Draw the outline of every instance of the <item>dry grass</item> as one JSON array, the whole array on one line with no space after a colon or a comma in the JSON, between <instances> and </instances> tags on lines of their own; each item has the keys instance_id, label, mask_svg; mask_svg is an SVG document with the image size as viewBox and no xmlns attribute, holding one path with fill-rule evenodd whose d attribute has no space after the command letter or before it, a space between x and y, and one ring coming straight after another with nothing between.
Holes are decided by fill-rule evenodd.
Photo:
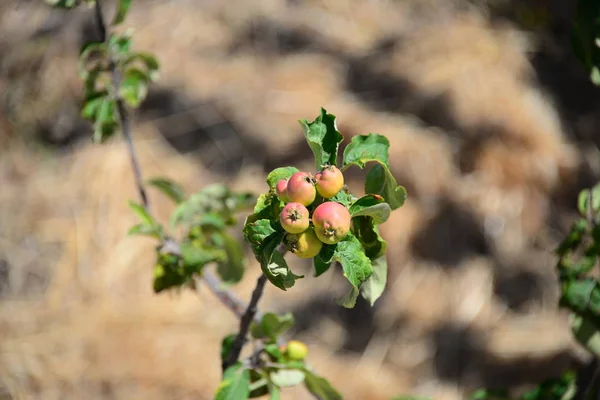
<instances>
[{"instance_id":1,"label":"dry grass","mask_svg":"<svg viewBox=\"0 0 600 400\"><path fill-rule=\"evenodd\" d=\"M502 372L511 365L523 376L550 376L566 365L573 345L562 314L555 312L556 289L553 283L551 253L534 248L535 238L547 234L552 194L574 178L577 154L566 140L555 108L536 85L526 54L530 40L510 26L492 26L479 10L453 2L391 2L304 1L292 6L283 1L257 2L146 2L134 9L128 24L135 28L136 47L156 52L162 63L162 86L219 112L218 121L232 123L241 140L242 169L226 177L203 164L206 151L182 156L168 144L151 121L136 125L136 137L145 176L165 175L180 181L191 192L211 182L225 180L235 188L263 191L264 164L290 161L311 168L296 120L313 117L321 105L338 115L340 129L347 135L377 131L389 137L392 148L391 163L398 180L409 188L409 199L382 230L390 244L388 292L373 312L358 309L349 314L332 303L346 289L338 273L315 280L304 262L292 262L292 268L307 275L290 293L268 288L262 308L295 311L300 323L298 336L310 343L310 362L351 399L388 399L395 394L412 392L440 399L463 399L465 391L484 383L523 382ZM55 43L31 39L31 32L43 25L48 11L35 5L0 10L0 44L4 57L0 77L4 103L7 123L0 117L0 183L0 265L9 265L8 285L0 286L0 382L14 398L49 399L111 398L126 399L209 399L219 380L219 339L236 328L236 320L224 311L208 291L156 296L150 290L153 242L125 236L134 221L125 201L136 196L125 148L118 138L101 147L82 142L66 153L53 154L32 146L29 140L38 127L70 113L81 85L73 78L77 36L86 12L80 11L57 34ZM248 298L259 269L252 262L238 293ZM166 220L172 207L153 192L152 205L159 216ZM374 48L389 36L402 39L389 53L379 54ZM303 390L289 390L284 398L307 398ZM166 124L173 130L185 123L176 115ZM357 171L349 183L359 191ZM32 14L28 28L17 22ZM301 38L285 41L287 30Z\"/></svg>"}]
</instances>

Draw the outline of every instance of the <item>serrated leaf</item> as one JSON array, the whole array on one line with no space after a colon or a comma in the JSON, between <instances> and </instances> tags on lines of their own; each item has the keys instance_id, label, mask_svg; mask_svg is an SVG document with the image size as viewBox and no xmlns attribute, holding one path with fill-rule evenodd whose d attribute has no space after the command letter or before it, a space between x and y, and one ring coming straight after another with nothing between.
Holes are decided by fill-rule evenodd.
<instances>
[{"instance_id":1,"label":"serrated leaf","mask_svg":"<svg viewBox=\"0 0 600 400\"><path fill-rule=\"evenodd\" d=\"M305 378L305 374L303 371L295 369L279 369L270 373L270 379L276 386L281 387L290 387L295 386L303 382Z\"/></svg>"},{"instance_id":2,"label":"serrated leaf","mask_svg":"<svg viewBox=\"0 0 600 400\"><path fill-rule=\"evenodd\" d=\"M321 107L321 113L315 120L309 123L306 119L299 121L303 129L305 137L309 146L313 152L315 159L315 164L316 170L320 170L323 165L336 165L339 145L343 140L341 133L337 130L335 116L327 113L325 109Z\"/></svg>"},{"instance_id":3,"label":"serrated leaf","mask_svg":"<svg viewBox=\"0 0 600 400\"><path fill-rule=\"evenodd\" d=\"M360 290L362 297L368 301L373 306L378 298L383 294L386 285L388 269L387 266L387 260L385 255L371 261L373 270L373 273L369 279L361 286Z\"/></svg>"},{"instance_id":4,"label":"serrated leaf","mask_svg":"<svg viewBox=\"0 0 600 400\"><path fill-rule=\"evenodd\" d=\"M222 361L226 360L237 335L238 334L230 334L223 338L221 345L221 359Z\"/></svg>"},{"instance_id":5,"label":"serrated leaf","mask_svg":"<svg viewBox=\"0 0 600 400\"><path fill-rule=\"evenodd\" d=\"M238 282L242 279L244 272L244 253L240 242L225 233L221 233L221 238L223 239L224 249L228 258L217 265L217 271L223 282L229 284L233 284Z\"/></svg>"},{"instance_id":6,"label":"serrated leaf","mask_svg":"<svg viewBox=\"0 0 600 400\"><path fill-rule=\"evenodd\" d=\"M353 203L349 210L351 217L366 216L371 217L373 221L373 224L380 224L386 222L391 213L390 205L385 202L384 198L378 195L369 194L360 198Z\"/></svg>"},{"instance_id":7,"label":"serrated leaf","mask_svg":"<svg viewBox=\"0 0 600 400\"><path fill-rule=\"evenodd\" d=\"M335 196L331 198L331 201L334 201L339 203L343 205L347 208L349 208L357 199L357 198L344 189L341 189Z\"/></svg>"},{"instance_id":8,"label":"serrated leaf","mask_svg":"<svg viewBox=\"0 0 600 400\"><path fill-rule=\"evenodd\" d=\"M337 244L332 259L339 262L342 266L344 273L344 275L353 286L358 289L362 283L366 281L373 273L371 262L365 254L363 249L358 239L353 234L348 234L344 239Z\"/></svg>"},{"instance_id":9,"label":"serrated leaf","mask_svg":"<svg viewBox=\"0 0 600 400\"><path fill-rule=\"evenodd\" d=\"M162 236L162 231L159 226L144 224L137 224L128 230L128 235L132 236L135 235L140 235L153 237L159 240Z\"/></svg>"},{"instance_id":10,"label":"serrated leaf","mask_svg":"<svg viewBox=\"0 0 600 400\"><path fill-rule=\"evenodd\" d=\"M131 1L132 0L118 0L116 12L111 25L115 26L123 22L124 21L130 7Z\"/></svg>"},{"instance_id":11,"label":"serrated leaf","mask_svg":"<svg viewBox=\"0 0 600 400\"><path fill-rule=\"evenodd\" d=\"M402 206L406 200L407 194L406 189L398 184L388 168L381 164L374 165L367 175L365 185L365 192L368 193L381 195L390 206L392 210L394 210Z\"/></svg>"},{"instance_id":12,"label":"serrated leaf","mask_svg":"<svg viewBox=\"0 0 600 400\"><path fill-rule=\"evenodd\" d=\"M342 167L345 167L354 164L362 168L364 168L367 162L376 161L384 165L389 169L389 141L385 136L371 133L367 135L358 135L353 137L350 144L345 148Z\"/></svg>"},{"instance_id":13,"label":"serrated leaf","mask_svg":"<svg viewBox=\"0 0 600 400\"><path fill-rule=\"evenodd\" d=\"M346 308L354 308L355 305L359 294L359 289L353 286L351 286L349 290L347 292L342 298L338 299L335 300L337 304Z\"/></svg>"},{"instance_id":14,"label":"serrated leaf","mask_svg":"<svg viewBox=\"0 0 600 400\"><path fill-rule=\"evenodd\" d=\"M304 383L307 390L320 400L341 400L343 399L340 393L337 392L325 378L315 375L311 370L304 369L305 377Z\"/></svg>"},{"instance_id":15,"label":"serrated leaf","mask_svg":"<svg viewBox=\"0 0 600 400\"><path fill-rule=\"evenodd\" d=\"M149 225L157 225L156 221L155 220L148 212L143 206L131 200L128 203L128 204L130 208L138 217L144 224Z\"/></svg>"},{"instance_id":16,"label":"serrated leaf","mask_svg":"<svg viewBox=\"0 0 600 400\"><path fill-rule=\"evenodd\" d=\"M281 167L277 168L269 173L266 179L266 181L270 188L274 188L279 180L284 179L288 179L295 173L300 171L294 167Z\"/></svg>"},{"instance_id":17,"label":"serrated leaf","mask_svg":"<svg viewBox=\"0 0 600 400\"><path fill-rule=\"evenodd\" d=\"M185 199L186 195L181 185L167 178L161 177L158 177L147 180L147 184L155 187L156 188L173 201L178 204L182 203Z\"/></svg>"},{"instance_id":18,"label":"serrated leaf","mask_svg":"<svg viewBox=\"0 0 600 400\"><path fill-rule=\"evenodd\" d=\"M335 252L337 245L330 245L324 244L321 250L317 256L313 258L314 270L314 276L317 277L329 270L333 260L333 256Z\"/></svg>"},{"instance_id":19,"label":"serrated leaf","mask_svg":"<svg viewBox=\"0 0 600 400\"><path fill-rule=\"evenodd\" d=\"M250 372L243 368L242 364L238 362L226 370L223 375L223 379L217 389L215 396L215 400L244 400L249 398L250 390Z\"/></svg>"}]
</instances>

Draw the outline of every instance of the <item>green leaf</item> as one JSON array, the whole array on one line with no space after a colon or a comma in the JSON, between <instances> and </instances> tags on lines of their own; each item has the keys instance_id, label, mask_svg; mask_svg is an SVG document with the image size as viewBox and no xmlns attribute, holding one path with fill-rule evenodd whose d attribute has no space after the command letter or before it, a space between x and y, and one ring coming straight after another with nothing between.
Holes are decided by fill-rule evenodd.
<instances>
[{"instance_id":1,"label":"green leaf","mask_svg":"<svg viewBox=\"0 0 600 400\"><path fill-rule=\"evenodd\" d=\"M376 164L367 174L365 186L365 192L371 194L376 194L381 195L390 206L392 210L394 210L402 206L406 200L407 194L406 190L404 187L397 185L396 181L389 169L381 164Z\"/></svg>"},{"instance_id":2,"label":"green leaf","mask_svg":"<svg viewBox=\"0 0 600 400\"><path fill-rule=\"evenodd\" d=\"M341 133L337 130L335 116L327 113L325 109L321 108L321 114L311 123L304 119L299 121L303 129L305 137L309 146L314 153L316 170L320 170L323 165L336 165L339 145L343 140Z\"/></svg>"},{"instance_id":3,"label":"green leaf","mask_svg":"<svg viewBox=\"0 0 600 400\"><path fill-rule=\"evenodd\" d=\"M583 217L587 216L588 203L590 194L590 190L588 189L584 189L579 193L578 198L578 209L580 213Z\"/></svg>"},{"instance_id":4,"label":"green leaf","mask_svg":"<svg viewBox=\"0 0 600 400\"><path fill-rule=\"evenodd\" d=\"M132 210L144 224L153 226L157 225L156 221L155 220L148 212L143 206L131 200L128 202L129 206Z\"/></svg>"},{"instance_id":5,"label":"green leaf","mask_svg":"<svg viewBox=\"0 0 600 400\"><path fill-rule=\"evenodd\" d=\"M162 235L162 230L160 226L155 225L141 224L137 224L128 230L128 235L141 235L153 237L157 239L161 239Z\"/></svg>"},{"instance_id":6,"label":"green leaf","mask_svg":"<svg viewBox=\"0 0 600 400\"><path fill-rule=\"evenodd\" d=\"M354 164L360 167L361 169L364 168L367 162L376 161L384 165L389 169L389 141L385 136L371 133L367 135L358 135L353 137L350 144L344 149L343 167L347 167Z\"/></svg>"},{"instance_id":7,"label":"green leaf","mask_svg":"<svg viewBox=\"0 0 600 400\"><path fill-rule=\"evenodd\" d=\"M280 400L280 390L277 386L271 385L269 387L270 396L270 400Z\"/></svg>"},{"instance_id":8,"label":"green leaf","mask_svg":"<svg viewBox=\"0 0 600 400\"><path fill-rule=\"evenodd\" d=\"M317 256L313 258L314 268L315 272L314 276L317 277L328 271L333 261L333 258L337 245L330 245L324 244L321 250Z\"/></svg>"},{"instance_id":9,"label":"green leaf","mask_svg":"<svg viewBox=\"0 0 600 400\"><path fill-rule=\"evenodd\" d=\"M294 286L296 280L305 277L300 275L296 275L291 271L282 255L278 252L273 252L269 261L268 262L266 254L261 262L261 266L263 271L271 283L284 291Z\"/></svg>"},{"instance_id":10,"label":"green leaf","mask_svg":"<svg viewBox=\"0 0 600 400\"><path fill-rule=\"evenodd\" d=\"M108 49L106 43L102 42L88 42L82 46L79 57L78 66L78 73L81 79L86 80L90 72L88 69L88 64L90 57L94 56L101 57L106 57L108 54Z\"/></svg>"},{"instance_id":11,"label":"green leaf","mask_svg":"<svg viewBox=\"0 0 600 400\"><path fill-rule=\"evenodd\" d=\"M597 288L597 281L591 277L583 280L573 280L563 283L562 294L560 300L561 305L569 308L577 313L584 313L587 311L593 291Z\"/></svg>"},{"instance_id":12,"label":"green leaf","mask_svg":"<svg viewBox=\"0 0 600 400\"><path fill-rule=\"evenodd\" d=\"M595 357L600 357L600 329L596 320L588 316L583 316L575 313L571 322L571 327L574 335L578 342L591 352Z\"/></svg>"},{"instance_id":13,"label":"green leaf","mask_svg":"<svg viewBox=\"0 0 600 400\"><path fill-rule=\"evenodd\" d=\"M321 400L341 400L343 399L340 393L337 392L325 378L316 375L308 369L304 369L305 377L304 384L308 391Z\"/></svg>"},{"instance_id":14,"label":"green leaf","mask_svg":"<svg viewBox=\"0 0 600 400\"><path fill-rule=\"evenodd\" d=\"M112 23L113 27L123 22L124 21L131 4L131 0L118 0L117 9L114 17Z\"/></svg>"},{"instance_id":15,"label":"green leaf","mask_svg":"<svg viewBox=\"0 0 600 400\"><path fill-rule=\"evenodd\" d=\"M387 279L387 261L385 256L382 256L372 261L373 273L369 279L362 285L360 289L362 297L366 299L373 306L378 298L382 295L386 285Z\"/></svg>"},{"instance_id":16,"label":"green leaf","mask_svg":"<svg viewBox=\"0 0 600 400\"><path fill-rule=\"evenodd\" d=\"M148 92L149 77L142 71L138 69L132 68L126 71L123 79L121 82L119 89L119 94L128 105L136 109L146 97Z\"/></svg>"},{"instance_id":17,"label":"green leaf","mask_svg":"<svg viewBox=\"0 0 600 400\"><path fill-rule=\"evenodd\" d=\"M224 247L227 257L226 261L220 262L217 267L217 271L223 282L226 283L231 284L239 282L242 278L244 273L244 252L241 243L225 233L221 233L220 235L224 242Z\"/></svg>"},{"instance_id":18,"label":"green leaf","mask_svg":"<svg viewBox=\"0 0 600 400\"><path fill-rule=\"evenodd\" d=\"M183 241L180 246L181 253L185 266L198 272L200 270L196 267L201 267L211 262L220 261L224 260L226 256L222 249L214 248L205 248L197 245L190 241Z\"/></svg>"},{"instance_id":19,"label":"green leaf","mask_svg":"<svg viewBox=\"0 0 600 400\"><path fill-rule=\"evenodd\" d=\"M237 335L238 334L230 334L223 338L221 346L221 359L222 361L226 360Z\"/></svg>"},{"instance_id":20,"label":"green leaf","mask_svg":"<svg viewBox=\"0 0 600 400\"><path fill-rule=\"evenodd\" d=\"M277 168L269 173L266 179L266 181L270 188L275 188L278 181L282 179L288 179L295 173L300 171L294 167L281 167Z\"/></svg>"},{"instance_id":21,"label":"green leaf","mask_svg":"<svg viewBox=\"0 0 600 400\"><path fill-rule=\"evenodd\" d=\"M215 400L244 400L249 398L250 390L250 372L243 368L242 364L238 362L229 368L224 372L223 379L217 389L215 396Z\"/></svg>"},{"instance_id":22,"label":"green leaf","mask_svg":"<svg viewBox=\"0 0 600 400\"><path fill-rule=\"evenodd\" d=\"M405 202L407 193L404 187L398 185L389 168L389 142L385 136L370 133L372 134L355 136L346 148L344 152L343 170L354 164L363 169L368 162L378 162L371 169L366 177L365 190L366 194L373 194L382 196L389 205L392 211L402 206Z\"/></svg>"},{"instance_id":23,"label":"green leaf","mask_svg":"<svg viewBox=\"0 0 600 400\"><path fill-rule=\"evenodd\" d=\"M271 356L274 361L278 361L282 356L282 354L277 343L267 343L264 348L265 352Z\"/></svg>"},{"instance_id":24,"label":"green leaf","mask_svg":"<svg viewBox=\"0 0 600 400\"><path fill-rule=\"evenodd\" d=\"M336 245L336 247L332 259L339 262L342 266L344 273L344 275L353 286L358 289L362 283L366 281L373 273L371 262L365 254L363 249L358 239L354 235L350 234Z\"/></svg>"},{"instance_id":25,"label":"green leaf","mask_svg":"<svg viewBox=\"0 0 600 400\"><path fill-rule=\"evenodd\" d=\"M105 97L99 107L94 125L94 132L93 139L95 143L101 143L115 132L117 125L115 115L115 104L112 99Z\"/></svg>"},{"instance_id":26,"label":"green leaf","mask_svg":"<svg viewBox=\"0 0 600 400\"><path fill-rule=\"evenodd\" d=\"M162 177L158 177L147 180L147 184L155 187L165 195L176 203L179 204L184 201L186 196L182 186L175 182L169 179Z\"/></svg>"},{"instance_id":27,"label":"green leaf","mask_svg":"<svg viewBox=\"0 0 600 400\"><path fill-rule=\"evenodd\" d=\"M372 218L363 216L352 218L352 231L359 241L360 242L365 253L369 259L373 260L382 256L385 255L387 247L387 243L381 236L379 232L378 226L374 225Z\"/></svg>"},{"instance_id":28,"label":"green leaf","mask_svg":"<svg viewBox=\"0 0 600 400\"><path fill-rule=\"evenodd\" d=\"M132 43L131 37L129 32L124 33L126 34L121 35L115 34L111 34L108 40L108 44L114 57L115 56L118 58L123 59L123 57L129 57Z\"/></svg>"},{"instance_id":29,"label":"green leaf","mask_svg":"<svg viewBox=\"0 0 600 400\"><path fill-rule=\"evenodd\" d=\"M99 95L99 96L86 100L83 106L81 114L82 117L89 120L94 120L102 104L105 100L104 94Z\"/></svg>"},{"instance_id":30,"label":"green leaf","mask_svg":"<svg viewBox=\"0 0 600 400\"><path fill-rule=\"evenodd\" d=\"M287 313L280 316L273 313L266 313L262 318L259 324L254 324L251 328L253 337L258 339L265 338L269 338L275 340L281 335L291 328L294 324L294 318L291 313Z\"/></svg>"},{"instance_id":31,"label":"green leaf","mask_svg":"<svg viewBox=\"0 0 600 400\"><path fill-rule=\"evenodd\" d=\"M148 76L151 81L156 81L159 77L158 71L159 67L159 64L156 58L152 55L148 53L138 52L139 53L134 53L130 55L128 59L125 61L125 65L129 65L137 61L141 61L148 72Z\"/></svg>"},{"instance_id":32,"label":"green leaf","mask_svg":"<svg viewBox=\"0 0 600 400\"><path fill-rule=\"evenodd\" d=\"M359 294L359 289L355 288L353 285L341 299L336 299L337 304L346 308L354 308L355 305Z\"/></svg>"},{"instance_id":33,"label":"green leaf","mask_svg":"<svg viewBox=\"0 0 600 400\"><path fill-rule=\"evenodd\" d=\"M357 199L356 197L351 194L350 194L348 190L342 189L335 196L330 199L343 205L347 208L351 208L350 207Z\"/></svg>"},{"instance_id":34,"label":"green leaf","mask_svg":"<svg viewBox=\"0 0 600 400\"><path fill-rule=\"evenodd\" d=\"M290 387L295 386L303 382L305 378L305 374L303 371L296 369L279 369L270 373L270 378L273 383L274 384L279 387Z\"/></svg>"},{"instance_id":35,"label":"green leaf","mask_svg":"<svg viewBox=\"0 0 600 400\"><path fill-rule=\"evenodd\" d=\"M390 207L381 196L370 194L360 198L353 203L349 210L352 217L363 216L367 216L372 218L374 224L380 224L385 222L389 218L391 211Z\"/></svg>"}]
</instances>

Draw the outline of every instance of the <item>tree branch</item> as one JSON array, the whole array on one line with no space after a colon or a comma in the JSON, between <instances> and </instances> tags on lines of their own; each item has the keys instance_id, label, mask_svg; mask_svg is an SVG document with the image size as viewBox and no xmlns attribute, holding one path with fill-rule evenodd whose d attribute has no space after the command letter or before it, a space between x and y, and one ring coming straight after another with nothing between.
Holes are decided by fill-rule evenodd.
<instances>
[{"instance_id":1,"label":"tree branch","mask_svg":"<svg viewBox=\"0 0 600 400\"><path fill-rule=\"evenodd\" d=\"M222 370L224 371L238 361L242 349L245 343L246 339L251 323L254 319L257 312L257 305L263 293L267 278L262 272L259 278L258 278L256 286L252 294L250 302L240 321L240 329L233 343L228 356L222 363Z\"/></svg>"},{"instance_id":2,"label":"tree branch","mask_svg":"<svg viewBox=\"0 0 600 400\"><path fill-rule=\"evenodd\" d=\"M133 169L135 182L143 205L149 213L150 211L150 206L147 194L144 187L141 169L133 141L131 130L131 125L128 111L122 99L118 94L121 81L120 73L109 49L110 59L110 69L112 77L112 81L113 87L116 92L115 99L119 116L119 121L127 146L131 164ZM107 42L108 38L105 21L103 15L101 4L101 0L96 0L94 9L96 22L102 42Z\"/></svg>"},{"instance_id":3,"label":"tree branch","mask_svg":"<svg viewBox=\"0 0 600 400\"><path fill-rule=\"evenodd\" d=\"M223 371L238 361L242 349L245 343L252 321L261 319L261 315L258 310L257 305L262 296L267 279L265 275L261 274L253 291L250 302L247 306L231 292L222 288L220 280L209 271L205 269L201 277L218 299L240 319L240 329L235 339L228 357L222 364ZM122 79L117 66L111 54L110 67L113 86L117 92L115 99L119 116L119 121L127 146L131 164L134 174L135 182L144 208L150 213L150 206L132 136L130 119L128 111L122 99L117 93ZM103 15L100 0L95 0L95 18L102 42L108 41L106 24ZM178 243L171 239L167 239L163 244L163 250L175 254L180 254L180 249Z\"/></svg>"}]
</instances>

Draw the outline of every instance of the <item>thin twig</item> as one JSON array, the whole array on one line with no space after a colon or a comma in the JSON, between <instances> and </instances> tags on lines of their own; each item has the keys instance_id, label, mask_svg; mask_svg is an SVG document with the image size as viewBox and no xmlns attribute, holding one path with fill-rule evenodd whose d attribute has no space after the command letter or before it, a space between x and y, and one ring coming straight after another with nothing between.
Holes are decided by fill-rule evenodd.
<instances>
[{"instance_id":1,"label":"thin twig","mask_svg":"<svg viewBox=\"0 0 600 400\"><path fill-rule=\"evenodd\" d=\"M222 288L222 282L210 271L205 268L202 274L202 279L217 298L230 310L239 318L243 316L247 307L245 303L231 292Z\"/></svg>"},{"instance_id":2,"label":"thin twig","mask_svg":"<svg viewBox=\"0 0 600 400\"><path fill-rule=\"evenodd\" d=\"M237 362L244 344L251 324L257 312L257 305L263 293L267 278L262 272L259 278L258 278L256 286L252 294L250 302L240 321L240 329L233 343L228 356L222 363L222 370L224 371Z\"/></svg>"},{"instance_id":3,"label":"thin twig","mask_svg":"<svg viewBox=\"0 0 600 400\"><path fill-rule=\"evenodd\" d=\"M120 124L127 146L131 164L133 169L135 182L143 205L146 211L150 212L150 206L147 194L144 187L140 164L139 163L132 136L130 118L126 107L121 97L117 94L115 97ZM108 38L100 0L95 0L95 12L96 22L102 42L107 42ZM117 93L121 82L121 76L116 64L111 55L110 65L110 69L112 77L112 82L114 89Z\"/></svg>"},{"instance_id":4,"label":"thin twig","mask_svg":"<svg viewBox=\"0 0 600 400\"><path fill-rule=\"evenodd\" d=\"M221 283L218 278L208 271L204 271L202 278L218 299L240 319L240 329L235 339L228 357L222 364L223 371L238 361L240 354L245 342L252 321L260 319L261 315L258 311L257 305L263 293L267 278L264 274L261 274L253 291L250 302L247 306L232 293L222 288ZM136 185L144 208L150 213L150 207L148 197L145 190L141 169L133 141L128 111L123 101L117 94L116 102L120 125L127 145ZM95 1L95 18L102 42L107 42L107 31L101 7L100 0ZM118 90L121 80L119 71L115 62L111 58L110 67L114 89ZM179 246L175 241L168 239L163 244L163 249L175 254L180 253Z\"/></svg>"}]
</instances>

